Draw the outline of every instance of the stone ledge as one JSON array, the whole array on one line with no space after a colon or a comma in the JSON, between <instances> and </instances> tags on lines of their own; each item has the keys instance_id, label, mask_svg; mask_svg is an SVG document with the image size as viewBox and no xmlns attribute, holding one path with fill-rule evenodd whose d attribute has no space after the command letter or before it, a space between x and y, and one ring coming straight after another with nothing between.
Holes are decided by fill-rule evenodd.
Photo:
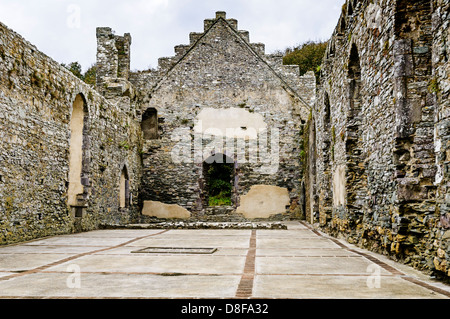
<instances>
[{"instance_id":1,"label":"stone ledge","mask_svg":"<svg viewBox=\"0 0 450 319\"><path fill-rule=\"evenodd\" d=\"M287 225L280 222L193 222L176 221L172 222L164 222L144 224L113 225L101 225L99 229L287 229Z\"/></svg>"}]
</instances>

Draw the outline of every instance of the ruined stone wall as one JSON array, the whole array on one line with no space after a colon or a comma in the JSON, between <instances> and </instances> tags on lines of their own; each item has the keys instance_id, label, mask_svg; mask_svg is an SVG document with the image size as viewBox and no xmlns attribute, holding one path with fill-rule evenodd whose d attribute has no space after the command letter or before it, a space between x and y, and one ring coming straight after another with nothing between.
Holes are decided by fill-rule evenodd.
<instances>
[{"instance_id":1,"label":"ruined stone wall","mask_svg":"<svg viewBox=\"0 0 450 319\"><path fill-rule=\"evenodd\" d=\"M282 66L282 57L265 55L264 45L250 43L248 31L238 30L236 20L227 18L220 11L215 18L206 20L204 33L190 33L190 44L175 47L176 57L160 58L158 70L130 74L130 80L135 86L138 93L143 114L151 108L157 110L158 124L158 138L144 141L144 170L141 199L180 205L191 212L193 218L203 218L205 213L203 160L214 154L214 150L200 154L194 152L194 138L196 132L205 133L206 129L220 129L221 134L210 139L200 137L199 143L204 147L211 146L211 139L224 144L215 149L235 159L234 204L239 207L239 198L248 192L251 186L260 184L279 186L289 190L293 206L297 205L300 183L300 130L308 114L308 105L313 105L315 81L313 73L300 78L298 67ZM228 143L238 143L232 138L226 143L225 131L227 127L238 130L240 135L251 134L252 129L266 128L268 132L269 154L272 129L279 129L279 161L274 172L261 175L260 168L265 165L258 160L252 164L247 156L243 161ZM189 160L174 164L173 152L181 148L187 151ZM174 134L184 128L186 133L174 138ZM255 152L249 156L259 156Z\"/></svg>"},{"instance_id":2,"label":"ruined stone wall","mask_svg":"<svg viewBox=\"0 0 450 319\"><path fill-rule=\"evenodd\" d=\"M438 262L448 261L448 245L442 238L448 236L445 225L448 199L446 197L448 178L445 174L447 144L441 142L448 136L448 118L445 114L448 92L448 63L445 51L448 35L448 1L347 1L343 7L342 15L330 40L322 68L316 103L310 125L315 127L315 139L308 142L316 145L316 173L307 175L317 183L310 184L307 194L309 203L308 219L335 235L345 237L348 241L391 256L421 269L435 270L435 257L441 256Z\"/></svg>"},{"instance_id":3,"label":"ruined stone wall","mask_svg":"<svg viewBox=\"0 0 450 319\"><path fill-rule=\"evenodd\" d=\"M134 211L133 198L130 206L119 210L119 183L122 170L126 167L129 181L128 185L130 197L136 198L140 176L138 142L140 126L128 109L132 108L129 97L122 98L120 103L112 104L56 62L4 25L0 24L0 244L32 239L44 236L68 233L73 231L94 229L103 224L123 223L129 220ZM78 95L83 104L84 122L82 141L82 167L78 182L83 189L76 197L77 204L72 208L68 204L69 170L69 142L71 138L70 124L73 106Z\"/></svg>"},{"instance_id":4,"label":"ruined stone wall","mask_svg":"<svg viewBox=\"0 0 450 319\"><path fill-rule=\"evenodd\" d=\"M432 77L429 83L429 90L435 94L435 123L434 127L435 133L434 142L434 146L436 158L436 175L435 182L437 186L436 198L437 206L437 216L439 216L439 221L437 224L436 239L433 243L437 248L436 254L433 260L435 268L450 275L450 175L450 65L449 61L450 57L450 1L447 0L443 1L432 1L433 8L432 19L433 47L432 56Z\"/></svg>"}]
</instances>

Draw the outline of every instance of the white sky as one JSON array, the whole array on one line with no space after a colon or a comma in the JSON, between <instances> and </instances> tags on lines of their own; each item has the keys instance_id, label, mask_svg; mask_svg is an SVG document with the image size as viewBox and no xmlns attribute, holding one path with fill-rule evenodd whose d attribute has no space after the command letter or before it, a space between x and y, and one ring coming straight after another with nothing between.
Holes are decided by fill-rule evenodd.
<instances>
[{"instance_id":1,"label":"white sky","mask_svg":"<svg viewBox=\"0 0 450 319\"><path fill-rule=\"evenodd\" d=\"M327 40L336 26L344 0L130 0L124 1L108 0L0 0L0 21L18 33L56 61L61 63L80 62L84 71L96 61L96 27L111 27L119 36L129 32L132 36L131 57L131 70L142 70L152 67L156 67L158 58L174 55L174 46L189 43L189 32L203 32L203 20L215 17L215 11L227 11L227 18L238 19L238 29L250 31L250 42L263 42L266 46L266 54L312 40Z\"/></svg>"}]
</instances>

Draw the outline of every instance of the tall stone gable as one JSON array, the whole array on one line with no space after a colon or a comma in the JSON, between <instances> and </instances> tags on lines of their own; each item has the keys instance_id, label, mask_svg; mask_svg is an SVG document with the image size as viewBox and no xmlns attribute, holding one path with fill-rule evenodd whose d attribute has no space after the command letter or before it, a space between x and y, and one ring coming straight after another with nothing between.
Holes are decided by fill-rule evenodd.
<instances>
[{"instance_id":1,"label":"tall stone gable","mask_svg":"<svg viewBox=\"0 0 450 319\"><path fill-rule=\"evenodd\" d=\"M203 219L230 219L243 217L246 212L236 211L240 204L241 197L247 194L251 186L261 185L285 188L290 199L274 214L292 214L298 202L300 187L300 131L314 101L315 78L312 72L300 77L298 66L282 66L282 56L264 54L264 44L250 42L248 32L239 30L235 19L227 19L224 12L217 12L215 19L204 20L204 33L190 33L190 44L175 46L176 56L159 59L159 69L131 74L130 79L138 93L143 125L150 122L151 113L155 114L153 133L144 136L143 157L143 179L141 187L141 203L144 207L147 200L179 205L190 211L191 217ZM233 194L231 207L218 209L210 208L207 203L207 186L204 160L216 154L225 154L234 167L232 180ZM264 157L260 146L268 145L268 156ZM142 131L153 131L146 127ZM252 143L256 143L256 148L252 148Z\"/></svg>"}]
</instances>

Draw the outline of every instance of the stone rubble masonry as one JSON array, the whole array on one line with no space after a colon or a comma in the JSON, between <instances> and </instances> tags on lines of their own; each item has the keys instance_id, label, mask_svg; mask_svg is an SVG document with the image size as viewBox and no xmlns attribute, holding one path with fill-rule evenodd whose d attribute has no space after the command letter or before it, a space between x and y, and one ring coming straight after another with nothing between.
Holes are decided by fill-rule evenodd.
<instances>
[{"instance_id":1,"label":"stone rubble masonry","mask_svg":"<svg viewBox=\"0 0 450 319\"><path fill-rule=\"evenodd\" d=\"M288 211L283 205L283 212L290 216L299 215L299 200L301 175L299 150L302 126L306 121L315 97L315 78L312 72L300 77L298 66L283 66L281 56L266 55L263 44L250 42L249 33L238 29L238 22L234 19L227 19L225 12L216 12L216 18L204 20L204 32L190 33L189 44L175 46L175 56L160 58L158 69L131 73L129 81L134 85L142 115L152 108L157 111L158 139L145 139L143 149L143 177L140 198L141 202L154 201L180 205L191 212L191 219L217 221L244 218L243 214L236 211L241 197L248 193L252 185L268 185L281 187L289 191ZM234 161L233 192L233 207L212 209L207 203L206 169L202 162L192 160L177 164L172 161L172 152L181 142L172 138L174 133L181 128L186 128L188 139L185 144L189 154L194 153L194 132L204 132L197 126L221 128L225 136L224 126L249 132L265 126L270 133L272 129L279 129L279 166L274 174L261 174L257 171L264 164L259 161L255 163L238 159L241 153L235 152L230 145L237 145L238 141L224 136L222 146L215 151L224 153ZM209 146L208 140L204 135L200 145ZM212 154L203 155L204 160ZM257 155L256 152L247 156Z\"/></svg>"},{"instance_id":2,"label":"stone rubble masonry","mask_svg":"<svg viewBox=\"0 0 450 319\"><path fill-rule=\"evenodd\" d=\"M204 20L204 31L189 33L189 43L175 46L175 56L159 58L158 69L130 72L130 33L119 37L108 27L97 27L97 82L95 87L88 86L5 25L0 25L0 244L103 227L216 227L252 227L262 221L276 226L279 220L302 218L333 235L446 279L450 277L450 89L449 48L450 0L347 0L328 45L317 82L312 71L300 77L298 66L283 65L282 56L265 53L264 44L251 42L249 31L238 30L238 20L226 18L226 12L217 12L215 18ZM214 118L222 120L219 127L238 122L239 136L253 123L269 130L268 140L275 137L274 128L279 132L279 151L268 159L277 164L276 173L261 174L262 163L242 160L243 151L230 146L234 136L217 135L214 140L224 143L215 151L225 154L233 162L232 206L209 207L207 203L207 165L201 162L214 153L204 153L201 161L173 162L173 150L179 147L195 158L192 146L211 146L206 136L197 141L195 132L203 132L198 120L205 120L205 127L215 127ZM68 207L70 121L75 98L82 96L84 115L80 182L84 191L76 196L76 206ZM277 187L285 192L285 213L249 220L237 211L241 198L247 199L250 189ZM184 220L164 220L150 212L142 215L143 203L155 203L164 209L168 205L184 212ZM173 135L184 127L187 139L177 141ZM246 142L257 140L249 135Z\"/></svg>"},{"instance_id":3,"label":"stone rubble masonry","mask_svg":"<svg viewBox=\"0 0 450 319\"><path fill-rule=\"evenodd\" d=\"M47 236L138 222L147 219L141 212L145 202L156 201L165 205L175 204L187 212L191 222L198 220L247 222L245 217L234 214L240 197L248 192L253 185L277 186L289 192L289 202L285 212L267 219L285 219L299 214L299 199L301 174L297 146L301 144L301 129L314 102L315 78L311 72L301 77L297 66L283 66L281 56L265 55L263 44L249 42L249 32L238 30L236 19L226 19L225 12L218 12L215 19L206 19L204 33L190 33L190 44L175 47L175 57L161 58L158 71L130 72L130 33L118 37L110 27L97 27L97 80L94 88L86 84L13 31L0 23L0 106L0 160L0 243L5 244ZM280 130L280 150L275 174L261 176L256 170L263 164L235 163L234 190L234 206L221 208L205 207L203 166L191 163L176 164L172 162L171 151L175 145L170 134L183 125L192 131L195 118L203 109L242 110L248 118L264 119L266 127ZM69 174L71 130L71 121L75 100L83 105L83 119L78 114L77 120L83 127L77 130L81 146L80 180L69 181ZM143 139L142 127L144 113L151 107L157 111L155 139ZM76 194L69 193L69 185L76 183Z\"/></svg>"},{"instance_id":4,"label":"stone rubble masonry","mask_svg":"<svg viewBox=\"0 0 450 319\"><path fill-rule=\"evenodd\" d=\"M133 202L128 207L119 209L119 182L122 170L126 169L129 180L129 193L131 198L137 198L140 179L140 158L139 154L140 128L130 97L124 96L112 101L106 99L59 64L41 52L15 32L0 23L0 200L0 244L10 243L76 231L96 229L100 224L127 223L135 213L136 207ZM78 208L68 207L67 200L69 165L70 122L73 104L77 95L81 95L84 101L85 115L83 134L83 159L81 181L83 188Z\"/></svg>"},{"instance_id":5,"label":"stone rubble masonry","mask_svg":"<svg viewBox=\"0 0 450 319\"><path fill-rule=\"evenodd\" d=\"M321 69L315 105L308 127L309 136L306 182L306 215L309 222L316 223L324 230L358 245L390 256L427 272L446 277L450 276L450 166L449 43L450 6L448 0L421 1L360 1L348 0L343 7L337 26L330 39Z\"/></svg>"},{"instance_id":6,"label":"stone rubble masonry","mask_svg":"<svg viewBox=\"0 0 450 319\"><path fill-rule=\"evenodd\" d=\"M114 79L119 78L124 79L128 79L130 71L130 56L131 36L128 32L122 36L117 36L111 28L107 27L99 27L96 32L97 42L97 75L97 89L101 92L101 86L110 79Z\"/></svg>"}]
</instances>

